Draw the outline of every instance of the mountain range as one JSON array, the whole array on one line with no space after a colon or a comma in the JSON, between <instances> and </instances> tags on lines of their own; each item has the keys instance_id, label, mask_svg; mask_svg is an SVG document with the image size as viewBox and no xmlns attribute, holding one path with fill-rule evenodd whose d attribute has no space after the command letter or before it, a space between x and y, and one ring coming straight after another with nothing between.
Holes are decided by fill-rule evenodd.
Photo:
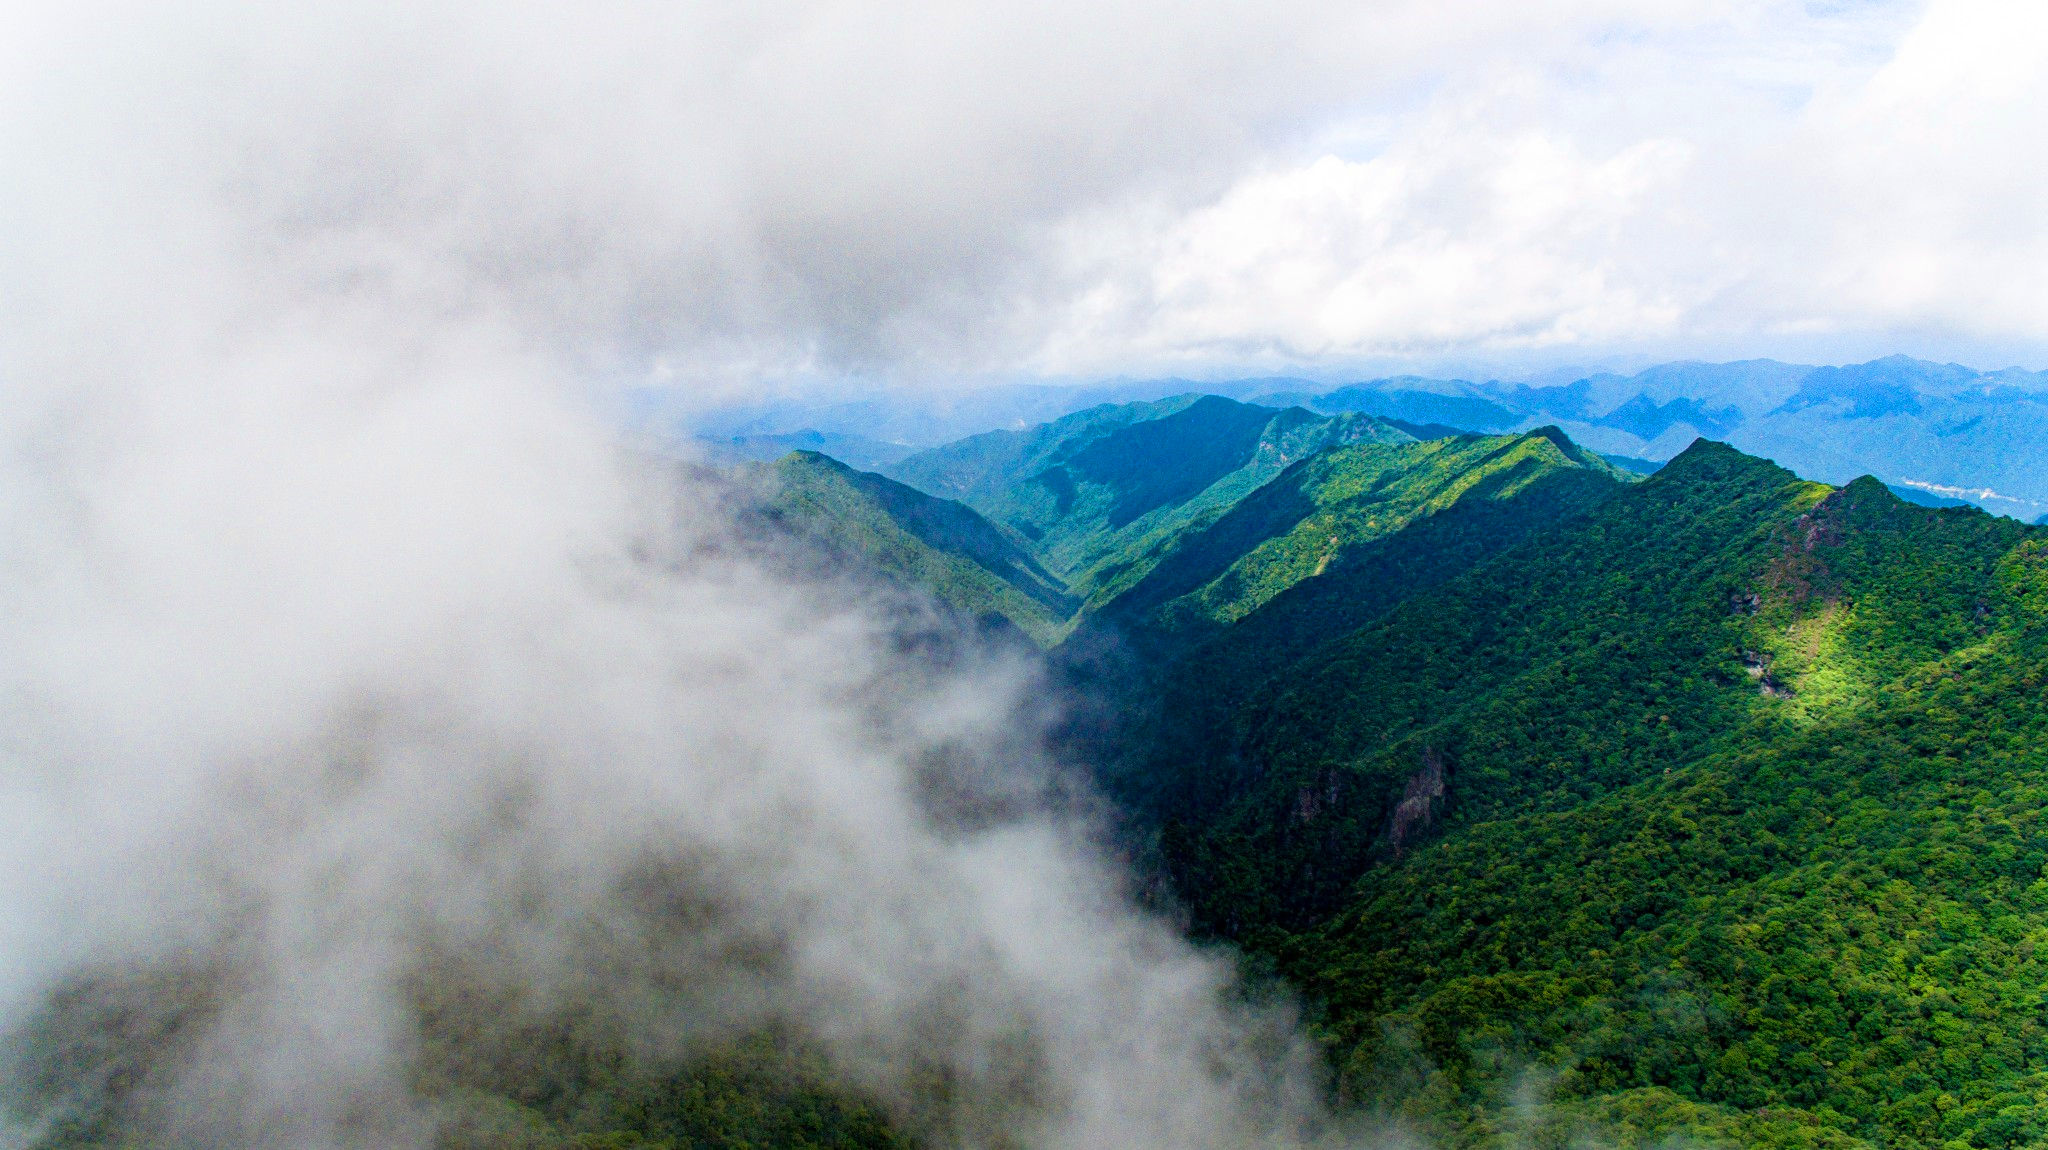
<instances>
[{"instance_id":1,"label":"mountain range","mask_svg":"<svg viewBox=\"0 0 2048 1150\"><path fill-rule=\"evenodd\" d=\"M1614 466L1558 427L1423 439L1401 427L1467 414L1421 401L1375 413L1340 395L1281 409L1210 396L1093 408L1029 429L984 434L909 456L857 484L880 508L908 506L891 481L978 517L1011 546L987 552L1045 588L1035 630L1085 706L1072 738L1122 812L1132 848L1191 932L1230 943L1299 992L1348 1104L1401 1115L1441 1146L1700 1144L1851 1147L2026 1146L2048 1134L2048 638L2048 532L1968 506L1916 506L1869 476L1830 486L1716 440L1696 440L1647 479ZM1752 364L1703 408L1733 436L1752 389L1786 418L1904 407L1904 395ZM971 613L994 602L939 580L931 588Z\"/></svg>"},{"instance_id":2,"label":"mountain range","mask_svg":"<svg viewBox=\"0 0 2048 1150\"><path fill-rule=\"evenodd\" d=\"M1198 383L1173 379L1072 386L1011 385L937 398L921 394L822 404L787 402L720 414L693 424L700 442L725 455L767 459L796 448L818 449L859 467L886 470L918 451L988 430L1022 430L1099 404L1147 401L1194 391L1279 407L1301 406L1319 413L1357 412L1424 429L1423 439L1456 431L1502 433L1555 424L1576 442L1643 471L1670 460L1697 437L1723 441L1824 482L1842 483L1866 473L1925 500L1958 499L2033 522L2048 512L2048 373L2011 368L1989 371L1895 356L1850 366L1814 366L1755 360L1728 363L1672 362L1629 374L1594 372L1562 382L1506 382L1403 376L1340 384L1288 378L1260 378Z\"/></svg>"}]
</instances>

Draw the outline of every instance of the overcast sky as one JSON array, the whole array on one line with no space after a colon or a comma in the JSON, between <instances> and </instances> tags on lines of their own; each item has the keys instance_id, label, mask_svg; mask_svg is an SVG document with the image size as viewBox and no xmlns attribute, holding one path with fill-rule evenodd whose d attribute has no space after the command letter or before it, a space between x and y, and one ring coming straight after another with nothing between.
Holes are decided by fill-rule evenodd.
<instances>
[{"instance_id":1,"label":"overcast sky","mask_svg":"<svg viewBox=\"0 0 2048 1150\"><path fill-rule=\"evenodd\" d=\"M1228 189L1106 244L1078 244L1090 289L1070 302L1040 355L1052 363L1271 355L1279 363L1391 353L1533 360L1603 352L1722 358L1761 355L1855 358L1897 350L1983 362L2040 361L2048 323L2048 172L2043 162L2048 6L1980 0L1644 6L1534 45L1512 30L1436 61L1413 88L1346 108L1315 109L1300 135L1248 160Z\"/></svg>"},{"instance_id":2,"label":"overcast sky","mask_svg":"<svg viewBox=\"0 0 2048 1150\"><path fill-rule=\"evenodd\" d=\"M1012 2L486 5L424 0L323 6L115 3L15 5L0 43L0 301L15 315L0 338L0 371L29 372L82 325L121 341L194 340L258 314L384 314L411 331L488 328L592 377L660 380L730 398L794 376L913 380L1481 365L1496 371L1674 357L1850 360L1898 351L1989 366L2048 363L2048 5L2022 0L1499 0Z\"/></svg>"}]
</instances>

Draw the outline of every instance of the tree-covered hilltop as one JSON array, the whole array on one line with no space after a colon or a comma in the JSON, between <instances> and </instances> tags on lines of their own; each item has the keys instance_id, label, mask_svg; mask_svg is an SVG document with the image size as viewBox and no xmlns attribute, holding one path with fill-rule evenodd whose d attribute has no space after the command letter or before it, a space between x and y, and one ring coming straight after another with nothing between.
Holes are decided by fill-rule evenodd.
<instances>
[{"instance_id":1,"label":"tree-covered hilltop","mask_svg":"<svg viewBox=\"0 0 2048 1150\"><path fill-rule=\"evenodd\" d=\"M2041 532L1973 510L1908 507L1872 480L1829 489L1719 445L1699 444L1661 472L1268 673L1199 746L1153 761L1161 852L1197 929L1241 941L1309 994L1353 1099L1408 1112L1454 1143L1567 1138L1577 1121L1628 1143L1679 1132L1768 1145L2020 1146L2048 1137L2048 944L2048 835L2038 813L2048 793L2048 543ZM1526 1106L1536 1084L1560 1105Z\"/></svg>"},{"instance_id":2,"label":"tree-covered hilltop","mask_svg":"<svg viewBox=\"0 0 2048 1150\"><path fill-rule=\"evenodd\" d=\"M1047 428L1018 437L1055 442L1023 465L968 483L983 503L1024 527L989 520L969 506L811 452L795 452L748 474L751 515L802 545L892 583L917 587L970 616L1005 618L1045 648L1061 644L1078 622L1097 621L1086 638L1190 645L1237 621L1291 588L1316 581L1325 603L1338 602L1368 553L1401 556L1434 551L1445 539L1409 546L1394 539L1462 504L1493 504L1518 525L1544 521L1554 508L1596 499L1615 487L1620 472L1555 433L1417 441L1369 420L1263 409L1222 400L1106 408L1051 435ZM1091 476L1063 512L1037 505L1052 474L1079 469ZM1070 590L1046 539L1091 556ZM1149 504L1163 491L1195 492L1123 522L1115 506ZM1143 458L1114 466L1103 461L1135 443ZM956 445L962 456L977 457L988 444ZM1212 477L1249 450L1251 459ZM1171 478L1182 467L1194 468L1195 478Z\"/></svg>"},{"instance_id":3,"label":"tree-covered hilltop","mask_svg":"<svg viewBox=\"0 0 2048 1150\"><path fill-rule=\"evenodd\" d=\"M1013 532L1082 600L1083 613L1127 638L1193 643L1250 614L1283 592L1337 571L1319 586L1335 587L1365 548L1408 552L1381 542L1469 500L1507 505L1529 496L1516 516L1539 521L1556 471L1570 471L1574 505L1606 494L1625 474L1550 428L1524 435L1447 437L1423 441L1376 419L1256 407L1213 396L1187 396L1155 403L1100 407L1030 430L989 433L914 456L891 470L897 477L934 495L968 503Z\"/></svg>"},{"instance_id":4,"label":"tree-covered hilltop","mask_svg":"<svg viewBox=\"0 0 2048 1150\"><path fill-rule=\"evenodd\" d=\"M1347 597L1338 588L1371 565L1362 557L1432 554L1444 538L1409 546L1394 539L1462 504L1496 504L1502 521L1531 526L1565 505L1580 506L1611 491L1623 473L1550 430L1527 435L1416 440L1375 420L1260 408L1214 397L1100 408L1030 431L981 436L913 458L900 470L927 483L926 491L807 452L792 453L768 468L762 514L784 529L893 581L919 586L972 615L1002 615L1047 648L1059 644L1076 624L1098 621L1085 637L1189 645L1218 632L1290 589L1315 581L1327 605ZM975 501L985 516L952 495Z\"/></svg>"},{"instance_id":5,"label":"tree-covered hilltop","mask_svg":"<svg viewBox=\"0 0 2048 1150\"><path fill-rule=\"evenodd\" d=\"M1276 589L1269 584L1253 609L1231 621L1196 613L1208 588L1154 606L1141 586L1093 619L1094 628L1115 634L1115 652L1138 667L1121 669L1129 688L1107 734L1091 746L1106 787L1146 825L1164 811L1211 810L1221 801L1207 791L1236 787L1228 772L1205 765L1235 756L1234 718L1245 701L1329 640L1356 630L1420 593L1461 575L1542 529L1589 514L1624 486L1613 471L1552 433L1524 436L1460 437L1389 449L1345 448L1299 465L1246 504L1293 504L1301 510L1299 526L1267 541L1316 547L1316 563ZM1236 573L1251 564L1240 559L1209 585L1237 592ZM1061 655L1079 671L1093 670L1070 648ZM1190 565L1172 560L1160 568L1169 574Z\"/></svg>"}]
</instances>

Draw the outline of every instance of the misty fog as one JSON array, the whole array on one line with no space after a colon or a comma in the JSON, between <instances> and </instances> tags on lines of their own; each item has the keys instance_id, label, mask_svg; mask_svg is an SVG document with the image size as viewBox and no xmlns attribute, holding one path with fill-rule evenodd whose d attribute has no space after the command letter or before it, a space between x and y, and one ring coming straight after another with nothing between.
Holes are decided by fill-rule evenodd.
<instances>
[{"instance_id":1,"label":"misty fog","mask_svg":"<svg viewBox=\"0 0 2048 1150\"><path fill-rule=\"evenodd\" d=\"M1292 1145L1325 1135L1312 1059L1283 1005L1245 1002L1226 956L1200 953L1136 905L1087 800L1042 748L1052 709L1030 658L983 642L916 601L820 573L736 530L730 489L618 432L612 399L621 380L728 398L756 368L868 362L915 344L946 360L952 340L1005 338L978 298L1029 281L1015 230L1102 197L1201 186L1272 104L1224 18L1185 26L1147 72L1078 52L1051 75L1004 65L1002 93L961 77L1083 25L1101 42L1151 35L1160 14L989 10L964 22L942 6L904 17L914 36L856 9L470 8L401 5L293 16L236 8L21 10L0 96L0 215L0 706L0 1020L10 1035L14 1142L107 1095L154 1146L429 1146L448 1117L429 1072L498 1053L564 1019L651 1066L763 1032L793 1034L835 1081L938 1144L1073 1147ZM1176 78L1192 71L1217 78L1214 103L1183 103ZM1297 48L1315 21L1274 19L1275 51Z\"/></svg>"}]
</instances>

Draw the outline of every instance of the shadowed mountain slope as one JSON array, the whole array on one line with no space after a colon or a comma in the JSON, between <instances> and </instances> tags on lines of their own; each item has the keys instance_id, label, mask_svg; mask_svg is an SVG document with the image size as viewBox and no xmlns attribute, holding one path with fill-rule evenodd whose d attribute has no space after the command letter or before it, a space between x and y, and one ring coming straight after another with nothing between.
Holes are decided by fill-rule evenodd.
<instances>
[{"instance_id":1,"label":"shadowed mountain slope","mask_svg":"<svg viewBox=\"0 0 2048 1150\"><path fill-rule=\"evenodd\" d=\"M1353 1094L1410 1114L1455 1143L1566 1140L1590 1128L1627 1142L1681 1133L1751 1145L2018 1146L2048 1134L2048 1030L2041 991L2048 961L2048 831L2039 814L2048 791L2048 541L2040 531L1975 510L1910 507L1870 479L1830 489L1718 444L1700 443L1654 476L1273 669L1199 745L1159 757L1160 853L1198 929L1242 940L1311 994ZM1518 1098L1534 1072L1559 1102L1538 1114Z\"/></svg>"},{"instance_id":2,"label":"shadowed mountain slope","mask_svg":"<svg viewBox=\"0 0 2048 1150\"><path fill-rule=\"evenodd\" d=\"M1349 500L1335 500L1324 514L1308 516L1318 542L1331 544L1310 576L1291 583L1227 625L1190 614L1199 597L1182 597L1163 610L1122 612L1121 601L1105 613L1126 657L1143 655L1143 675L1117 671L1117 678L1144 683L1118 720L1125 729L1096 751L1111 791L1136 811L1212 809L1237 785L1232 774L1198 767L1213 757L1235 755L1233 726L1238 709L1318 648L1363 626L1417 595L1453 579L1547 527L1581 517L1620 492L1625 483L1604 467L1588 465L1581 452L1547 436L1470 437L1395 449L1410 456L1408 471L1383 470ZM1356 534L1331 533L1319 519L1348 518ZM1304 482L1321 479L1325 468L1304 463Z\"/></svg>"}]
</instances>

